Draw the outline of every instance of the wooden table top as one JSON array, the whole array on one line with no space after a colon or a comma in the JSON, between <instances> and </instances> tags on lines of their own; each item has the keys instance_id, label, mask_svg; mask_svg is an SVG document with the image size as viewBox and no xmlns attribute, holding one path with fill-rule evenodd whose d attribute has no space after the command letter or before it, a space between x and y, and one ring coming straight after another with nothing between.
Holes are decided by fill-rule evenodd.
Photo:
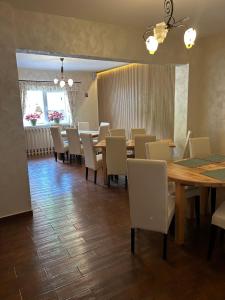
<instances>
[{"instance_id":1,"label":"wooden table top","mask_svg":"<svg viewBox=\"0 0 225 300\"><path fill-rule=\"evenodd\" d=\"M94 147L99 148L106 148L106 142L107 141L103 140L98 143L94 145ZM173 147L172 148L176 147L173 141L169 139L164 139L159 141L167 143L166 142L170 143L169 144L169 147ZM127 140L127 149L134 149L134 140Z\"/></svg>"},{"instance_id":2,"label":"wooden table top","mask_svg":"<svg viewBox=\"0 0 225 300\"><path fill-rule=\"evenodd\" d=\"M210 163L206 165L199 167L192 168L184 166L174 163L170 162L169 164L168 162L168 178L173 181L178 182L185 185L204 186L207 187L225 187L225 181L220 180L213 178L207 176L202 174L204 171L208 171L212 170L225 168L225 162L219 163Z\"/></svg>"}]
</instances>

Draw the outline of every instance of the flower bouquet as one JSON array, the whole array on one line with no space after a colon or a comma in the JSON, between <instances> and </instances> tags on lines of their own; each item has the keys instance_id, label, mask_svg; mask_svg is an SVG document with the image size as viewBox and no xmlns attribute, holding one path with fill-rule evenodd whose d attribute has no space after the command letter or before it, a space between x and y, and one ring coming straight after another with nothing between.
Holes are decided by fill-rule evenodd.
<instances>
[{"instance_id":1,"label":"flower bouquet","mask_svg":"<svg viewBox=\"0 0 225 300\"><path fill-rule=\"evenodd\" d=\"M27 114L25 117L25 118L28 122L29 120L32 126L36 126L37 120L38 119L40 118L40 114L36 113L32 113L34 114Z\"/></svg>"},{"instance_id":2,"label":"flower bouquet","mask_svg":"<svg viewBox=\"0 0 225 300\"><path fill-rule=\"evenodd\" d=\"M64 118L63 113L62 113L55 111L53 112L48 114L48 117L49 121L53 121L57 124L59 124L61 119L62 121Z\"/></svg>"}]
</instances>

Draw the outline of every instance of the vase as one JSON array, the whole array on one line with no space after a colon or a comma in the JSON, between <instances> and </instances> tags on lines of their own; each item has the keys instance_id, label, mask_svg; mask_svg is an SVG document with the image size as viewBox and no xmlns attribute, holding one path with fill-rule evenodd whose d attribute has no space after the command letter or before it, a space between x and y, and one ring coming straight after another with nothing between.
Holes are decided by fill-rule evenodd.
<instances>
[{"instance_id":1,"label":"vase","mask_svg":"<svg viewBox=\"0 0 225 300\"><path fill-rule=\"evenodd\" d=\"M37 120L35 119L31 120L30 121L30 122L32 126L36 126Z\"/></svg>"},{"instance_id":2,"label":"vase","mask_svg":"<svg viewBox=\"0 0 225 300\"><path fill-rule=\"evenodd\" d=\"M54 123L59 124L60 123L60 119L56 118L55 120L54 118Z\"/></svg>"}]
</instances>

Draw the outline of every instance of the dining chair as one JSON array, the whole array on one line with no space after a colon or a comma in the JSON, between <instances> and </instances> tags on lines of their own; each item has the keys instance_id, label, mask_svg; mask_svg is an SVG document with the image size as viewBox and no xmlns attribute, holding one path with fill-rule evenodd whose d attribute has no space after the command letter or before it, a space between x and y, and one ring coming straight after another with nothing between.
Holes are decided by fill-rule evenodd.
<instances>
[{"instance_id":1,"label":"dining chair","mask_svg":"<svg viewBox=\"0 0 225 300\"><path fill-rule=\"evenodd\" d=\"M163 234L163 259L167 259L167 238L168 232L175 210L175 196L168 193L168 188L167 165L166 161L160 161L141 159L127 159L128 177L128 184L129 200L131 224L131 252L135 254L135 229L143 229L158 232Z\"/></svg>"},{"instance_id":2,"label":"dining chair","mask_svg":"<svg viewBox=\"0 0 225 300\"><path fill-rule=\"evenodd\" d=\"M126 134L125 129L111 129L109 130L110 136L119 136L126 137Z\"/></svg>"},{"instance_id":3,"label":"dining chair","mask_svg":"<svg viewBox=\"0 0 225 300\"><path fill-rule=\"evenodd\" d=\"M131 139L134 140L136 134L137 135L138 133L138 135L142 134L146 134L146 132L145 128L131 128Z\"/></svg>"},{"instance_id":4,"label":"dining chair","mask_svg":"<svg viewBox=\"0 0 225 300\"><path fill-rule=\"evenodd\" d=\"M102 155L100 154L97 155L95 150L93 146L93 142L92 135L90 134L82 133L80 135L83 147L85 161L86 173L86 181L88 178L88 170L90 169L94 170L94 181L95 185L97 181L97 173L98 169L102 167Z\"/></svg>"},{"instance_id":5,"label":"dining chair","mask_svg":"<svg viewBox=\"0 0 225 300\"><path fill-rule=\"evenodd\" d=\"M89 122L78 122L78 132L79 130L86 131L90 130Z\"/></svg>"},{"instance_id":6,"label":"dining chair","mask_svg":"<svg viewBox=\"0 0 225 300\"><path fill-rule=\"evenodd\" d=\"M99 128L99 133L98 137L97 142L99 142L105 139L107 135L108 137L109 133L109 125L100 125Z\"/></svg>"},{"instance_id":7,"label":"dining chair","mask_svg":"<svg viewBox=\"0 0 225 300\"><path fill-rule=\"evenodd\" d=\"M218 227L219 229L220 227L222 236L223 236L225 228L225 202L223 202L216 210L213 214L212 217L210 232L209 246L208 249L208 260L211 259L211 258L215 244Z\"/></svg>"},{"instance_id":8,"label":"dining chair","mask_svg":"<svg viewBox=\"0 0 225 300\"><path fill-rule=\"evenodd\" d=\"M83 146L81 145L79 133L77 128L67 128L66 131L66 133L68 141L69 154L70 158L70 164L72 161L72 156L78 156L80 163L82 162Z\"/></svg>"},{"instance_id":9,"label":"dining chair","mask_svg":"<svg viewBox=\"0 0 225 300\"><path fill-rule=\"evenodd\" d=\"M211 154L210 140L209 137L200 137L198 138L190 138L189 141L190 157L193 158L203 158Z\"/></svg>"},{"instance_id":10,"label":"dining chair","mask_svg":"<svg viewBox=\"0 0 225 300\"><path fill-rule=\"evenodd\" d=\"M50 129L51 134L53 142L54 147L54 151L55 161L57 162L58 155L59 153L62 158L63 164L65 161L65 152L68 160L68 144L64 141L63 140L62 135L61 137L61 132L60 127L56 126L51 126Z\"/></svg>"},{"instance_id":11,"label":"dining chair","mask_svg":"<svg viewBox=\"0 0 225 300\"><path fill-rule=\"evenodd\" d=\"M115 136L117 137L113 137L109 136L111 137L106 137L106 160L108 179L108 186L110 186L110 182L111 176L116 175L114 176L124 175L125 177L125 187L127 187L127 168L126 164L127 160L126 137L121 137Z\"/></svg>"},{"instance_id":12,"label":"dining chair","mask_svg":"<svg viewBox=\"0 0 225 300\"><path fill-rule=\"evenodd\" d=\"M146 149L145 144L149 142L155 142L156 140L156 136L144 135L140 134L142 135L135 135L134 139L135 151L135 158L144 159L146 159Z\"/></svg>"},{"instance_id":13,"label":"dining chair","mask_svg":"<svg viewBox=\"0 0 225 300\"><path fill-rule=\"evenodd\" d=\"M191 130L188 130L187 135L185 141L184 147L183 150L181 157L184 159L188 156L188 151L189 147L188 149L189 144L189 140L192 134Z\"/></svg>"},{"instance_id":14,"label":"dining chair","mask_svg":"<svg viewBox=\"0 0 225 300\"><path fill-rule=\"evenodd\" d=\"M150 142L145 144L146 153L146 157L147 159L160 160L171 161L172 159L171 151L169 146L169 142L166 142L156 141L154 142Z\"/></svg>"}]
</instances>

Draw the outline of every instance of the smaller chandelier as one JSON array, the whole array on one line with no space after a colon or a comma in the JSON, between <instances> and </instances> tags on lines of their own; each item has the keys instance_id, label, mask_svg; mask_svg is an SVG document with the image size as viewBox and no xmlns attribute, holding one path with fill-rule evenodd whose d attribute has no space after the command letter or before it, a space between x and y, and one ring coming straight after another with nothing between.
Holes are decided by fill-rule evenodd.
<instances>
[{"instance_id":1,"label":"smaller chandelier","mask_svg":"<svg viewBox=\"0 0 225 300\"><path fill-rule=\"evenodd\" d=\"M73 79L70 79L66 80L64 74L64 65L63 67L64 58L60 58L61 64L62 62L61 70L61 74L60 79L56 78L54 80L54 84L57 85L58 83L61 88L65 87L66 83L67 83L69 87L72 87L74 82Z\"/></svg>"},{"instance_id":2,"label":"smaller chandelier","mask_svg":"<svg viewBox=\"0 0 225 300\"><path fill-rule=\"evenodd\" d=\"M144 32L143 37L145 41L147 50L148 50L150 54L154 54L157 50L159 44L163 43L166 37L169 30L173 29L177 27L184 27L183 22L187 21L189 18L187 17L177 21L176 22L173 13L174 7L173 0L164 0L164 8L166 16L165 15L164 21L155 25L151 26ZM196 32L197 31L192 28L190 28L185 31L184 36L184 42L187 49L189 49L194 45L196 37Z\"/></svg>"}]
</instances>

